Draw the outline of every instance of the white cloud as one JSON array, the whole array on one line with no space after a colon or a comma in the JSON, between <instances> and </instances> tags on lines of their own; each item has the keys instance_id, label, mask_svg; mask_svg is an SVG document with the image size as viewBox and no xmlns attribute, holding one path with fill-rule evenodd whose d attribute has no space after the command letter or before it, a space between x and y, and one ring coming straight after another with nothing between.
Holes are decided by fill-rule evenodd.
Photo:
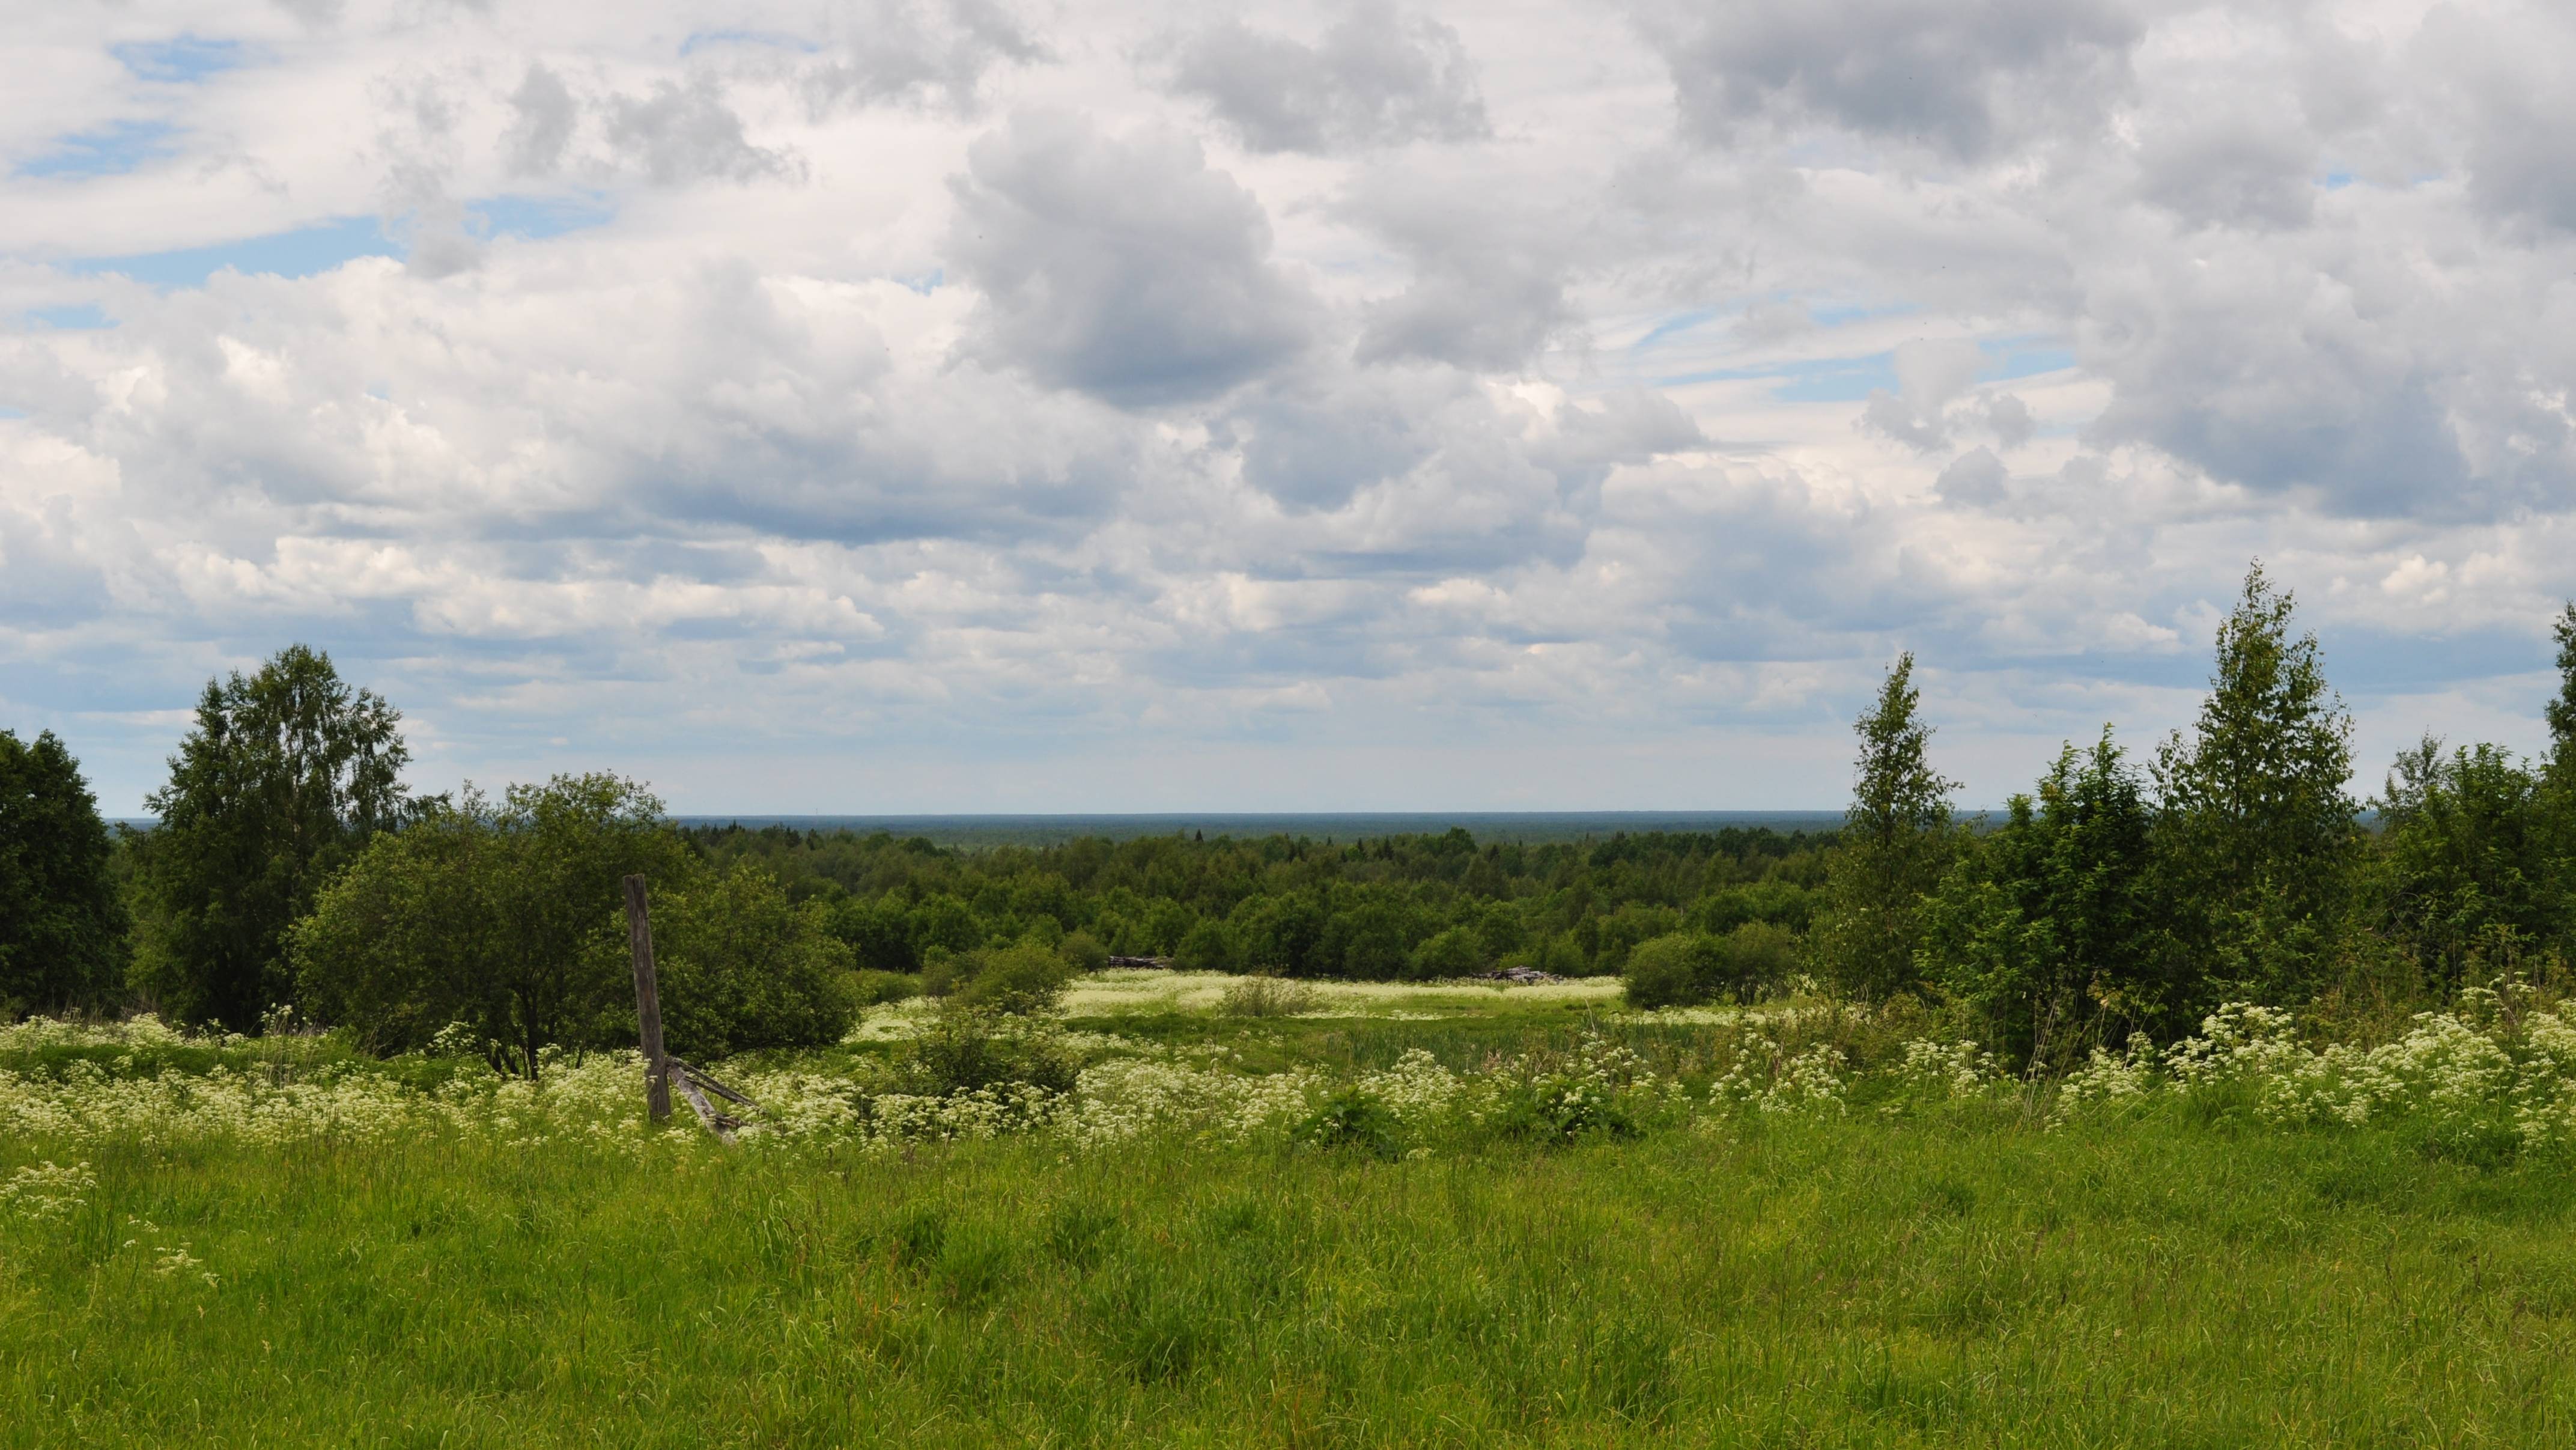
<instances>
[{"instance_id":1,"label":"white cloud","mask_svg":"<svg viewBox=\"0 0 2576 1450\"><path fill-rule=\"evenodd\" d=\"M2027 783L2041 742L2115 721L2135 740L2188 714L2216 606L2255 553L2300 594L2372 742L2434 729L2533 743L2548 614L2576 585L2576 203L2555 158L2576 34L2555 7L2010 0L1304 8L929 0L496 6L202 0L185 18L52 6L11 33L0 125L0 725L61 728L125 810L154 782L180 705L209 672L309 638L406 706L434 780L621 764L703 808L1831 804L1843 787L1847 715L1899 647L1924 658L1941 741L1982 801Z\"/></svg>"}]
</instances>

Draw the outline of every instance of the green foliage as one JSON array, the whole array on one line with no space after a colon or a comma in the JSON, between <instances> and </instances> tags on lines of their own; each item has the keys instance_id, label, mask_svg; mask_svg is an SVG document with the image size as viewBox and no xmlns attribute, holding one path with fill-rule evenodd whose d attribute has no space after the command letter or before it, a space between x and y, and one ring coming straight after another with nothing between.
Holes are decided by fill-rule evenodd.
<instances>
[{"instance_id":1,"label":"green foliage","mask_svg":"<svg viewBox=\"0 0 2576 1450\"><path fill-rule=\"evenodd\" d=\"M1029 940L1006 947L985 949L953 959L957 969L944 994L955 1006L1010 1015L1038 1014L1053 1009L1074 974L1064 953Z\"/></svg>"},{"instance_id":2,"label":"green foliage","mask_svg":"<svg viewBox=\"0 0 2576 1450\"><path fill-rule=\"evenodd\" d=\"M2565 863L2553 852L2543 808L2544 783L2508 752L2486 743L2444 754L2440 740L2427 735L2417 747L2401 752L2377 801L2382 835L2373 865L2378 900L2373 913L2430 984L2445 994L2507 968L2553 941L2567 911Z\"/></svg>"},{"instance_id":3,"label":"green foliage","mask_svg":"<svg viewBox=\"0 0 2576 1450\"><path fill-rule=\"evenodd\" d=\"M1718 940L1706 933L1672 933L1640 943L1630 951L1622 975L1626 1005L1639 1010L1704 1004L1711 999L1719 968Z\"/></svg>"},{"instance_id":4,"label":"green foliage","mask_svg":"<svg viewBox=\"0 0 2576 1450\"><path fill-rule=\"evenodd\" d=\"M1081 1066L1064 1042L1060 1026L1048 1017L980 1010L951 1000L935 1013L919 1034L904 1043L896 1059L897 1081L903 1090L928 1096L943 1096L1023 1084L1060 1095L1073 1089Z\"/></svg>"},{"instance_id":5,"label":"green foliage","mask_svg":"<svg viewBox=\"0 0 2576 1450\"><path fill-rule=\"evenodd\" d=\"M49 1012L106 1007L121 997L128 953L126 909L111 874L113 845L76 761L50 731L25 744L12 732L0 731L0 1022L29 1009Z\"/></svg>"},{"instance_id":6,"label":"green foliage","mask_svg":"<svg viewBox=\"0 0 2576 1450\"><path fill-rule=\"evenodd\" d=\"M1057 951L1070 969L1079 974L1099 971L1106 967L1109 953L1097 938L1087 931L1077 930L1067 935L1057 945Z\"/></svg>"},{"instance_id":7,"label":"green foliage","mask_svg":"<svg viewBox=\"0 0 2576 1450\"><path fill-rule=\"evenodd\" d=\"M1818 837L1751 829L1613 836L1599 841L1481 844L1464 831L1334 844L1296 838L1079 840L1042 848L942 849L918 838L732 827L689 831L690 841L716 863L753 858L770 868L794 899L829 902L835 933L852 946L863 969L919 973L935 949L959 957L987 944L1088 935L1110 954L1168 957L1184 968L1266 972L1297 977L1395 981L1412 975L1417 952L1429 939L1457 927L1474 939L1478 969L1501 961L1567 975L1615 973L1633 943L1692 924L1722 934L1755 919L1803 932L1823 881Z\"/></svg>"},{"instance_id":8,"label":"green foliage","mask_svg":"<svg viewBox=\"0 0 2576 1450\"><path fill-rule=\"evenodd\" d=\"M767 873L746 861L725 872L700 871L653 895L650 908L665 1043L672 1053L706 1061L753 1049L824 1045L839 1041L855 1016L856 987L849 949L829 931L828 912L819 902L796 907ZM617 921L594 937L595 973L605 982L632 968L621 908ZM631 994L623 1007L612 1006L592 1036L603 1043L620 1042L634 1032Z\"/></svg>"},{"instance_id":9,"label":"green foliage","mask_svg":"<svg viewBox=\"0 0 2576 1450\"><path fill-rule=\"evenodd\" d=\"M1464 925L1448 929L1424 941L1412 954L1408 976L1418 980L1464 977L1484 969L1487 959L1477 933Z\"/></svg>"},{"instance_id":10,"label":"green foliage","mask_svg":"<svg viewBox=\"0 0 2576 1450\"><path fill-rule=\"evenodd\" d=\"M1384 1102L1360 1088L1346 1088L1329 1097L1316 1112L1292 1129L1292 1140L1321 1148L1354 1150L1388 1162L1402 1157L1401 1124Z\"/></svg>"},{"instance_id":11,"label":"green foliage","mask_svg":"<svg viewBox=\"0 0 2576 1450\"><path fill-rule=\"evenodd\" d=\"M459 802L433 804L403 830L378 836L328 888L291 937L296 977L311 1015L352 1029L378 1051L412 1051L454 1020L505 1047L520 1068L534 1075L540 1048L555 1044L625 1043L634 1033L633 978L622 944L623 877L641 873L665 890L686 883L692 868L686 845L662 822L660 803L639 785L611 775L558 776L544 785L512 785L498 805L469 787ZM710 962L720 962L726 947L710 945Z\"/></svg>"},{"instance_id":12,"label":"green foliage","mask_svg":"<svg viewBox=\"0 0 2576 1450\"><path fill-rule=\"evenodd\" d=\"M2176 951L2165 933L2150 814L2140 781L2107 729L2086 753L2067 744L2032 796L2014 797L2005 825L1964 852L1925 907L1922 974L1974 1017L1977 1039L2016 1062L2076 1063L2092 1046L2123 1041L2131 1030L2170 1031L2185 1026L2196 997L2190 983L2173 980Z\"/></svg>"},{"instance_id":13,"label":"green foliage","mask_svg":"<svg viewBox=\"0 0 2576 1450\"><path fill-rule=\"evenodd\" d=\"M187 1022L219 1021L246 1030L293 994L284 941L290 925L309 909L323 882L379 831L400 822L406 806L399 775L409 756L398 732L399 714L379 696L344 684L326 655L297 644L282 651L253 674L209 682L197 707L195 725L170 761L170 780L147 801L160 823L136 842L140 911L135 983L167 1013Z\"/></svg>"},{"instance_id":14,"label":"green foliage","mask_svg":"<svg viewBox=\"0 0 2576 1450\"><path fill-rule=\"evenodd\" d=\"M1724 935L1687 930L1649 939L1630 950L1622 975L1626 1004L1639 1010L1698 1005L1720 1000L1747 1002L1787 981L1798 965L1799 939L1783 928L1759 921L1742 923Z\"/></svg>"},{"instance_id":15,"label":"green foliage","mask_svg":"<svg viewBox=\"0 0 2576 1450\"><path fill-rule=\"evenodd\" d=\"M2258 563L2249 570L2239 602L2219 630L2213 685L2190 738L2175 733L2160 747L2154 771L2161 806L2159 824L2186 947L2209 964L2211 998L2229 996L2268 1001L2297 1000L2322 985L2359 840L2355 803L2349 795L2352 720L2326 682L2315 636L2291 634L2294 597L2272 586Z\"/></svg>"},{"instance_id":16,"label":"green foliage","mask_svg":"<svg viewBox=\"0 0 2576 1450\"><path fill-rule=\"evenodd\" d=\"M1884 682L1874 709L1856 723L1861 743L1855 767L1854 799L1827 863L1826 907L1819 924L1814 959L1845 990L1863 1001L1884 1000L1915 985L1915 952L1921 937L1920 903L1946 869L1957 843L1950 793L1957 785L1931 769L1928 756L1929 727L1918 718L1919 693L1910 680L1915 660L1910 652L1901 656Z\"/></svg>"}]
</instances>

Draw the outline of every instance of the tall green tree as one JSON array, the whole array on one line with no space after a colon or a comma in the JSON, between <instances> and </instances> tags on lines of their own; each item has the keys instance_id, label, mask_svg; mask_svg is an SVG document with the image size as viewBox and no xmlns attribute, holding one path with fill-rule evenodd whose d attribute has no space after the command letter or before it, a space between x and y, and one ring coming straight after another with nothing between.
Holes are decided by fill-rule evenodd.
<instances>
[{"instance_id":1,"label":"tall green tree","mask_svg":"<svg viewBox=\"0 0 2576 1450\"><path fill-rule=\"evenodd\" d=\"M171 777L147 802L161 822L137 842L140 919L135 982L170 1013L185 1021L253 1028L267 1009L290 1000L292 983L284 958L284 932L309 907L322 882L378 832L397 823L407 806L399 775L409 756L398 730L400 714L381 697L343 682L326 654L299 644L283 649L252 675L208 681L192 729L169 762Z\"/></svg>"},{"instance_id":2,"label":"tall green tree","mask_svg":"<svg viewBox=\"0 0 2576 1450\"><path fill-rule=\"evenodd\" d=\"M1981 1022L1982 1040L2012 1060L2057 1066L2079 1059L2086 1049L2140 1029L2155 1032L2177 1025L2171 969L2175 957L2165 936L2145 786L2107 730L2087 752L2067 744L2033 795L2014 796L2004 825L1963 853L1926 906L1921 966L1930 981Z\"/></svg>"},{"instance_id":3,"label":"tall green tree","mask_svg":"<svg viewBox=\"0 0 2576 1450\"><path fill-rule=\"evenodd\" d=\"M2209 965L2211 992L2277 1001L2301 998L2321 984L2360 842L2356 803L2347 791L2352 772L2351 717L2326 680L2315 635L2293 632L2295 597L2271 584L2258 561L2249 568L2238 602L2219 628L2211 687L2190 737L2176 731L2160 747L2154 769L2164 844L2177 902L2192 913L2186 932Z\"/></svg>"},{"instance_id":4,"label":"tall green tree","mask_svg":"<svg viewBox=\"0 0 2576 1450\"><path fill-rule=\"evenodd\" d=\"M1938 884L1958 840L1950 795L1957 783L1941 776L1928 764L1930 729L1919 717L1919 692L1910 681L1915 658L1902 654L1884 682L1873 709L1855 724L1860 743L1855 769L1854 798L1828 860L1825 910L1818 924L1813 956L1818 965L1846 990L1866 1000L1881 1000L1916 985L1915 953L1921 937L1921 899Z\"/></svg>"},{"instance_id":5,"label":"tall green tree","mask_svg":"<svg viewBox=\"0 0 2576 1450\"><path fill-rule=\"evenodd\" d=\"M75 759L50 731L25 744L12 732L0 731L0 1021L23 1011L105 1007L122 992L128 952L126 911L110 872L114 847Z\"/></svg>"},{"instance_id":6,"label":"tall green tree","mask_svg":"<svg viewBox=\"0 0 2576 1450\"><path fill-rule=\"evenodd\" d=\"M2414 960L2427 985L2445 993L2470 982L2473 975L2505 967L2548 942L2563 914L2561 868L2552 857L2541 809L2542 781L2509 752L2488 743L2444 753L2441 740L2428 735L2417 747L2401 752L2377 801L2382 835L2375 865L2376 905L2389 936Z\"/></svg>"},{"instance_id":7,"label":"tall green tree","mask_svg":"<svg viewBox=\"0 0 2576 1450\"><path fill-rule=\"evenodd\" d=\"M2555 661L2561 677L2559 692L2545 707L2544 714L2550 737L2549 753L2542 766L2542 776L2553 787L2562 791L2576 790L2576 601L2568 601L2553 624L2553 635L2557 648Z\"/></svg>"},{"instance_id":8,"label":"tall green tree","mask_svg":"<svg viewBox=\"0 0 2576 1450\"><path fill-rule=\"evenodd\" d=\"M330 883L289 935L302 998L317 1019L347 1028L379 1052L418 1049L451 1023L464 1023L507 1064L536 1076L548 1045L632 1045L637 1027L621 883L631 873L648 878L667 1043L674 1052L714 1056L757 1047L822 1044L839 1039L854 1011L852 950L833 935L825 902L793 903L767 871L746 861L720 873L700 865L647 790L613 775L592 774L511 787L499 802L469 788L457 802L434 802L401 831L378 836Z\"/></svg>"}]
</instances>

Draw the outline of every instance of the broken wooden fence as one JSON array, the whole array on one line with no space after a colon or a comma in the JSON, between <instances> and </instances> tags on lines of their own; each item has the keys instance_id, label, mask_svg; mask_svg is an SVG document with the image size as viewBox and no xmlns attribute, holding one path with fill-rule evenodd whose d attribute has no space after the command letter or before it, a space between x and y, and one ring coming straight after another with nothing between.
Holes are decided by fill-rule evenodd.
<instances>
[{"instance_id":1,"label":"broken wooden fence","mask_svg":"<svg viewBox=\"0 0 2576 1450\"><path fill-rule=\"evenodd\" d=\"M724 1143L733 1144L742 1120L718 1110L707 1098L710 1093L740 1107L757 1111L759 1106L742 1093L715 1080L693 1066L667 1053L664 1048L644 876L630 875L623 878L639 1016L639 1033L646 1072L646 1088L649 1116L657 1123L670 1117L672 1088L675 1084L704 1127Z\"/></svg>"}]
</instances>

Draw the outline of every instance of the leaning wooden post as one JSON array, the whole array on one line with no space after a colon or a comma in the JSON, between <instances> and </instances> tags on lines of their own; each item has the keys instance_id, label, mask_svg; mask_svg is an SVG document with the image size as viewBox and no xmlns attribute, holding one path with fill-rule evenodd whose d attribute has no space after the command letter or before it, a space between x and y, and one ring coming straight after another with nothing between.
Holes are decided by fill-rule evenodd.
<instances>
[{"instance_id":1,"label":"leaning wooden post","mask_svg":"<svg viewBox=\"0 0 2576 1450\"><path fill-rule=\"evenodd\" d=\"M638 1004L641 1046L645 1064L649 1116L655 1123L668 1118L671 1112L670 1062L664 1050L644 876L638 874L623 878L633 968Z\"/></svg>"}]
</instances>

